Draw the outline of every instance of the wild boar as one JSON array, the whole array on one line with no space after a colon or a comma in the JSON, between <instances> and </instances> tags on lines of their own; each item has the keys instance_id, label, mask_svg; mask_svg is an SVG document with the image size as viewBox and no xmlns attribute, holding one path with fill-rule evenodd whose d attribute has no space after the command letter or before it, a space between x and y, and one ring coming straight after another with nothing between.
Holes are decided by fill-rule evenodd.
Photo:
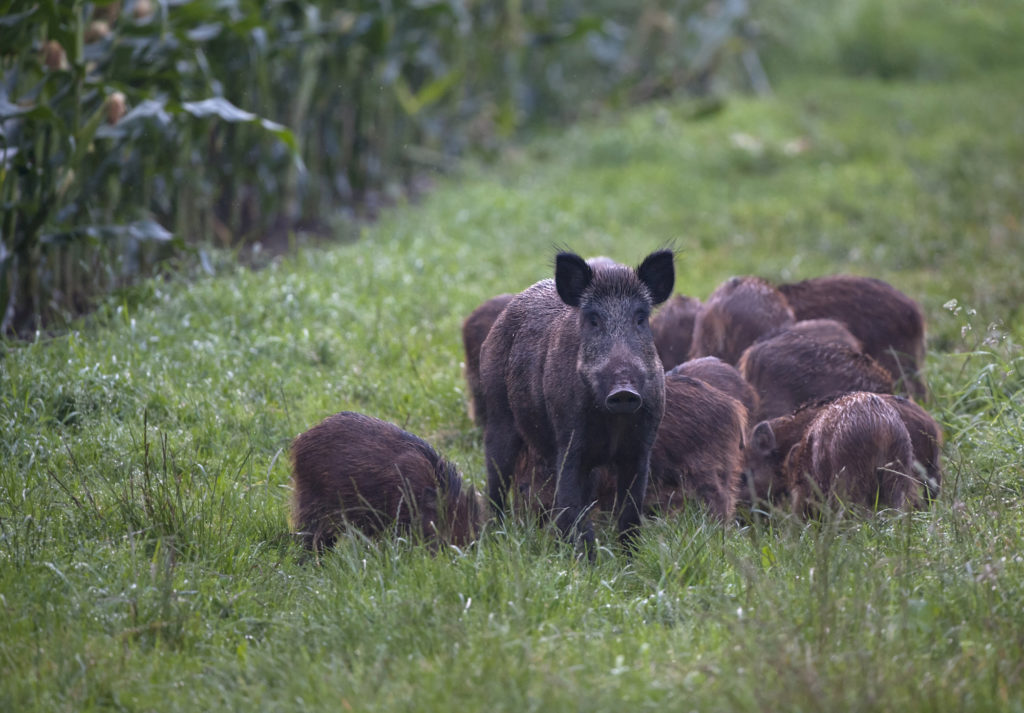
<instances>
[{"instance_id":1,"label":"wild boar","mask_svg":"<svg viewBox=\"0 0 1024 713\"><path fill-rule=\"evenodd\" d=\"M853 392L802 408L795 413L759 423L751 433L749 447L745 453L744 478L754 498L793 508L798 513L809 514L824 502L874 510L879 507L910 508L919 506L921 481L910 472L913 452L910 436L899 414L885 396L868 392Z\"/></svg>"},{"instance_id":2,"label":"wild boar","mask_svg":"<svg viewBox=\"0 0 1024 713\"><path fill-rule=\"evenodd\" d=\"M546 522L551 518L554 507L557 475L555 469L537 455L530 447L526 446L521 449L516 461L512 483L514 490L516 511L524 513L528 512L538 516L541 522Z\"/></svg>"},{"instance_id":3,"label":"wild boar","mask_svg":"<svg viewBox=\"0 0 1024 713\"><path fill-rule=\"evenodd\" d=\"M761 421L793 412L800 406L838 393L854 391L869 391L879 393L891 393L894 385L892 376L869 356L857 352L842 344L822 342L808 337L796 330L783 330L774 337L756 342L745 351L739 362L739 371L758 394L760 404L753 420Z\"/></svg>"},{"instance_id":4,"label":"wild boar","mask_svg":"<svg viewBox=\"0 0 1024 713\"><path fill-rule=\"evenodd\" d=\"M699 299L677 294L667 301L651 318L651 327L659 357L665 369L668 370L687 360L693 341L694 322L702 304Z\"/></svg>"},{"instance_id":5,"label":"wild boar","mask_svg":"<svg viewBox=\"0 0 1024 713\"><path fill-rule=\"evenodd\" d=\"M465 368L464 373L469 391L468 415L481 429L486 421L486 412L480 380L480 352L483 342L500 313L516 294L506 293L489 299L476 308L463 322L462 335L465 357ZM619 263L606 256L595 256L587 259L587 263L595 270L617 267Z\"/></svg>"},{"instance_id":6,"label":"wild boar","mask_svg":"<svg viewBox=\"0 0 1024 713\"><path fill-rule=\"evenodd\" d=\"M926 389L920 373L925 356L925 324L920 306L912 299L889 284L879 279L845 275L836 275L810 279L795 283L781 284L777 288L788 300L798 320L832 318L844 323L852 334L862 342L864 352L874 358L884 367L915 397L926 396Z\"/></svg>"},{"instance_id":7,"label":"wild boar","mask_svg":"<svg viewBox=\"0 0 1024 713\"><path fill-rule=\"evenodd\" d=\"M743 377L738 369L716 357L709 356L689 360L680 364L666 372L666 378L673 376L687 376L701 380L716 388L739 401L745 408L749 417L753 417L758 411L758 397L756 391Z\"/></svg>"},{"instance_id":8,"label":"wild boar","mask_svg":"<svg viewBox=\"0 0 1024 713\"><path fill-rule=\"evenodd\" d=\"M790 452L785 463L795 510L810 513L823 502L873 510L884 506L899 509L917 507L920 503L920 480L912 475L913 450L910 436L902 419L894 407L878 394L866 392L853 392L842 396L822 408L808 427L803 438Z\"/></svg>"},{"instance_id":9,"label":"wild boar","mask_svg":"<svg viewBox=\"0 0 1024 713\"><path fill-rule=\"evenodd\" d=\"M665 410L651 454L650 474L644 508L648 513L667 514L682 507L687 501L701 503L710 513L724 523L733 519L743 465L742 453L747 420L746 410L737 400L699 379L670 374L665 380ZM613 509L616 503L616 483L606 468L599 470L598 503L602 509Z\"/></svg>"},{"instance_id":10,"label":"wild boar","mask_svg":"<svg viewBox=\"0 0 1024 713\"><path fill-rule=\"evenodd\" d=\"M464 321L462 327L462 336L465 354L465 367L464 372L470 396L468 408L470 418L479 426L483 426L486 420L486 415L482 387L480 381L480 349L495 320L508 303L514 298L515 294L507 293L489 299L476 308Z\"/></svg>"},{"instance_id":11,"label":"wild boar","mask_svg":"<svg viewBox=\"0 0 1024 713\"><path fill-rule=\"evenodd\" d=\"M789 325L780 328L762 336L758 341L776 336L783 331L789 330L822 342L842 344L857 352L863 353L863 345L860 340L855 337L843 323L837 320L820 318L822 319L799 320Z\"/></svg>"},{"instance_id":12,"label":"wild boar","mask_svg":"<svg viewBox=\"0 0 1024 713\"><path fill-rule=\"evenodd\" d=\"M674 282L674 254L663 249L649 255L636 270L619 265L595 270L576 254L561 251L555 260L555 279L541 281L514 298L501 313L484 342L481 353L481 378L488 410L484 436L489 496L497 512L504 512L507 491L521 450L527 446L556 469L555 522L565 537L577 539L589 558L595 556L593 527L586 515L594 494L593 469L606 464L614 470L621 507L618 523L620 541L629 542L638 528L649 468L650 453L664 409L664 371L657 355L649 324L651 308L670 297Z\"/></svg>"},{"instance_id":13,"label":"wild boar","mask_svg":"<svg viewBox=\"0 0 1024 713\"><path fill-rule=\"evenodd\" d=\"M344 527L353 527L370 536L378 535L393 527L400 531L417 533L429 541L464 545L474 539L487 512L483 497L472 487L466 488L455 466L443 458L424 440L390 423L355 412L342 412L330 416L294 439L291 449L294 492L293 519L307 548L321 550L332 545Z\"/></svg>"},{"instance_id":14,"label":"wild boar","mask_svg":"<svg viewBox=\"0 0 1024 713\"><path fill-rule=\"evenodd\" d=\"M823 403L807 404L795 412L762 421L756 424L749 436L744 451L744 460L738 504L755 505L761 501L783 506L792 502L791 484L785 469L786 458L790 452L800 441L810 423L819 412Z\"/></svg>"},{"instance_id":15,"label":"wild boar","mask_svg":"<svg viewBox=\"0 0 1024 713\"><path fill-rule=\"evenodd\" d=\"M760 336L773 329L793 323L795 319L794 314L783 295L766 281L758 277L747 276L732 278L721 284L701 307L695 319L690 357L715 356L730 364L736 364L744 350Z\"/></svg>"}]
</instances>

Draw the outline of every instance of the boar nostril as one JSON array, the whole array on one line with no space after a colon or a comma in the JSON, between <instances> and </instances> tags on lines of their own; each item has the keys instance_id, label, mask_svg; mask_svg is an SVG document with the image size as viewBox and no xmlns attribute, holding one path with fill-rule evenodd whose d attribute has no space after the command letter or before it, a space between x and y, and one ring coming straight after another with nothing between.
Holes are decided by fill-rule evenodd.
<instances>
[{"instance_id":1,"label":"boar nostril","mask_svg":"<svg viewBox=\"0 0 1024 713\"><path fill-rule=\"evenodd\" d=\"M642 406L642 399L639 393L631 387L617 387L606 399L606 406L609 411L613 413L620 414L634 413Z\"/></svg>"}]
</instances>

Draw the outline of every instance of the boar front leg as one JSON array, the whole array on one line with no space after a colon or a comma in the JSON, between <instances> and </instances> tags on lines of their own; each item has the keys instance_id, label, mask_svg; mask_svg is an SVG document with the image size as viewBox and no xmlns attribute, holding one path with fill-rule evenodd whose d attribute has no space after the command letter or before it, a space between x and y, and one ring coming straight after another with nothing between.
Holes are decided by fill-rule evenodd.
<instances>
[{"instance_id":1,"label":"boar front leg","mask_svg":"<svg viewBox=\"0 0 1024 713\"><path fill-rule=\"evenodd\" d=\"M615 464L617 480L617 502L620 508L618 519L618 536L621 544L632 548L639 531L649 474L649 465L650 457L649 450L645 450L639 457Z\"/></svg>"},{"instance_id":2,"label":"boar front leg","mask_svg":"<svg viewBox=\"0 0 1024 713\"><path fill-rule=\"evenodd\" d=\"M593 480L589 472L581 468L581 451L570 442L564 447L559 447L556 458L555 521L565 539L576 542L589 561L594 561L596 557L595 537L593 526L588 517L593 498Z\"/></svg>"}]
</instances>

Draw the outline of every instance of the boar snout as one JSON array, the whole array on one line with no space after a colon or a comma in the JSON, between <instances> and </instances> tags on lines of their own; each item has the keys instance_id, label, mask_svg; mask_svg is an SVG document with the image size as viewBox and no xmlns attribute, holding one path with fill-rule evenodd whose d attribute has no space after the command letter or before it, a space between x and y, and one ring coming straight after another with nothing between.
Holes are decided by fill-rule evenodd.
<instances>
[{"instance_id":1,"label":"boar snout","mask_svg":"<svg viewBox=\"0 0 1024 713\"><path fill-rule=\"evenodd\" d=\"M632 414L639 410L643 404L643 400L639 392L632 385L616 385L605 399L605 404L608 411L614 414Z\"/></svg>"}]
</instances>

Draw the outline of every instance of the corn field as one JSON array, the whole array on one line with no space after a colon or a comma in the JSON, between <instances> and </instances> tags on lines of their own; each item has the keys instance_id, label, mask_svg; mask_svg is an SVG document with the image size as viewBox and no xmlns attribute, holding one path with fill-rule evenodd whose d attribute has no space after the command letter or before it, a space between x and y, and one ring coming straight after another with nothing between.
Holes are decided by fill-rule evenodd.
<instances>
[{"instance_id":1,"label":"corn field","mask_svg":"<svg viewBox=\"0 0 1024 713\"><path fill-rule=\"evenodd\" d=\"M101 298L161 269L170 258L196 259L209 244L234 248L302 230L328 234L415 190L424 177L450 170L455 159L468 153L489 157L525 128L569 121L603 110L685 90L706 93L723 67L752 65L746 1L622 3L575 0L350 0L346 2L137 0L84 2L77 0L0 0L0 201L0 334L28 336L41 329L59 328Z\"/></svg>"}]
</instances>

